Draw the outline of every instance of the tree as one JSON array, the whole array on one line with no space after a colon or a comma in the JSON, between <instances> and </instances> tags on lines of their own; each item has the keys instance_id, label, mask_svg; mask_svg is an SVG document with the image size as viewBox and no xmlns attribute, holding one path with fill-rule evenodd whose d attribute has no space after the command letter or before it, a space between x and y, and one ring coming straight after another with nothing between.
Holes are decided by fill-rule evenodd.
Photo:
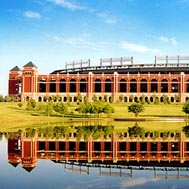
<instances>
[{"instance_id":1,"label":"tree","mask_svg":"<svg viewBox=\"0 0 189 189\"><path fill-rule=\"evenodd\" d=\"M24 105L23 104L22 102L19 102L18 105L20 108Z\"/></svg>"},{"instance_id":2,"label":"tree","mask_svg":"<svg viewBox=\"0 0 189 189\"><path fill-rule=\"evenodd\" d=\"M54 104L53 105L53 109L54 111L64 115L65 114L68 112L68 108L67 104L66 104L62 102L58 102Z\"/></svg>"},{"instance_id":3,"label":"tree","mask_svg":"<svg viewBox=\"0 0 189 189\"><path fill-rule=\"evenodd\" d=\"M80 102L79 105L75 110L76 111L77 111L83 115L87 116L85 115L88 113L90 113L90 109L91 105L86 97L84 100L84 102Z\"/></svg>"},{"instance_id":4,"label":"tree","mask_svg":"<svg viewBox=\"0 0 189 189\"><path fill-rule=\"evenodd\" d=\"M129 106L128 107L128 112L131 112L135 114L135 117L137 117L139 113L143 112L144 110L144 106L142 104L138 103L134 103Z\"/></svg>"},{"instance_id":5,"label":"tree","mask_svg":"<svg viewBox=\"0 0 189 189\"><path fill-rule=\"evenodd\" d=\"M77 98L77 102L82 102L82 97L81 93L77 93L76 100Z\"/></svg>"},{"instance_id":6,"label":"tree","mask_svg":"<svg viewBox=\"0 0 189 189\"><path fill-rule=\"evenodd\" d=\"M144 129L145 128L139 127L137 123L134 123L136 124L132 127L129 127L128 130L129 136L132 137L136 137L143 136L145 132Z\"/></svg>"},{"instance_id":7,"label":"tree","mask_svg":"<svg viewBox=\"0 0 189 189\"><path fill-rule=\"evenodd\" d=\"M26 106L26 110L31 111L35 109L36 107L36 101L33 99L29 99Z\"/></svg>"},{"instance_id":8,"label":"tree","mask_svg":"<svg viewBox=\"0 0 189 189\"><path fill-rule=\"evenodd\" d=\"M4 100L4 99L3 95L0 95L0 102L3 102Z\"/></svg>"},{"instance_id":9,"label":"tree","mask_svg":"<svg viewBox=\"0 0 189 189\"><path fill-rule=\"evenodd\" d=\"M114 108L108 103L104 105L103 112L108 115L109 118L113 112L114 114Z\"/></svg>"},{"instance_id":10,"label":"tree","mask_svg":"<svg viewBox=\"0 0 189 189\"><path fill-rule=\"evenodd\" d=\"M49 117L53 112L53 103L51 102L47 102L46 111L46 115Z\"/></svg>"},{"instance_id":11,"label":"tree","mask_svg":"<svg viewBox=\"0 0 189 189\"><path fill-rule=\"evenodd\" d=\"M98 100L97 96L95 95L94 94L92 98L93 102L94 102Z\"/></svg>"},{"instance_id":12,"label":"tree","mask_svg":"<svg viewBox=\"0 0 189 189\"><path fill-rule=\"evenodd\" d=\"M186 137L189 137L189 126L184 126L186 127L183 127L182 131L185 133Z\"/></svg>"},{"instance_id":13,"label":"tree","mask_svg":"<svg viewBox=\"0 0 189 189\"><path fill-rule=\"evenodd\" d=\"M119 101L122 102L123 102L124 98L123 94L120 94L119 97Z\"/></svg>"},{"instance_id":14,"label":"tree","mask_svg":"<svg viewBox=\"0 0 189 189\"><path fill-rule=\"evenodd\" d=\"M186 101L182 109L184 113L185 112L187 114L185 115L189 117L189 100L187 101Z\"/></svg>"}]
</instances>

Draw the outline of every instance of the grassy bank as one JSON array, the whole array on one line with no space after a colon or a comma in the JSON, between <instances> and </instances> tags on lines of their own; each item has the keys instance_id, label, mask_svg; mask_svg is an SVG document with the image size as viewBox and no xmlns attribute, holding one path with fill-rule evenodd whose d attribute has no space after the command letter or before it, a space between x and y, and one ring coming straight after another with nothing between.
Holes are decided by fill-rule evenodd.
<instances>
[{"instance_id":1,"label":"grassy bank","mask_svg":"<svg viewBox=\"0 0 189 189\"><path fill-rule=\"evenodd\" d=\"M12 102L8 103L2 102L4 103L0 103L0 130L3 131L8 130L12 130L16 131L20 128L28 127L37 127L55 125L69 125L72 118L72 124L84 124L85 119L75 119L70 117L68 118L59 117L55 116L49 117L44 114L40 112L34 111L26 111L26 103L20 108L17 103ZM176 118L174 117L181 118L185 118L185 113L181 111L183 104L171 104L167 105L162 104L158 105L145 105L145 111L139 114L139 118ZM138 125L144 127L148 130L174 130L176 131L181 130L182 126L184 126L184 123L172 123L166 124L166 127L158 122L149 122L147 125L146 122L142 122ZM134 118L134 113L128 113L127 108L130 104L126 103L113 103L112 106L114 107L115 113L112 114L111 118ZM114 124L118 130L122 130L123 128L127 128L133 125L135 122L113 122L113 126ZM104 124L110 119L105 119L106 115L102 115L101 120L98 121ZM72 103L70 108L74 114L78 115L78 113L73 111L76 107L76 103ZM92 121L90 117L88 120ZM76 122L74 123L74 121L78 121Z\"/></svg>"}]
</instances>

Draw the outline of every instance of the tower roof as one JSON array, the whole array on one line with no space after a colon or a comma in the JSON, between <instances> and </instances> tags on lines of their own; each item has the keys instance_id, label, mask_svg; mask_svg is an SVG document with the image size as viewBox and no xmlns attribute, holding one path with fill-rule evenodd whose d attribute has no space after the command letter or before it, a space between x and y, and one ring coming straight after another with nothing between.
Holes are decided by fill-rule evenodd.
<instances>
[{"instance_id":1,"label":"tower roof","mask_svg":"<svg viewBox=\"0 0 189 189\"><path fill-rule=\"evenodd\" d=\"M10 163L13 167L17 167L17 165L21 162L9 162L9 165Z\"/></svg>"},{"instance_id":2,"label":"tower roof","mask_svg":"<svg viewBox=\"0 0 189 189\"><path fill-rule=\"evenodd\" d=\"M37 68L37 66L35 66L30 60L28 63L23 66L24 67L33 67Z\"/></svg>"},{"instance_id":3,"label":"tower roof","mask_svg":"<svg viewBox=\"0 0 189 189\"><path fill-rule=\"evenodd\" d=\"M23 170L24 168L27 172L31 172L35 167L23 167Z\"/></svg>"},{"instance_id":4,"label":"tower roof","mask_svg":"<svg viewBox=\"0 0 189 189\"><path fill-rule=\"evenodd\" d=\"M9 71L21 71L21 69L17 66L16 66Z\"/></svg>"}]
</instances>

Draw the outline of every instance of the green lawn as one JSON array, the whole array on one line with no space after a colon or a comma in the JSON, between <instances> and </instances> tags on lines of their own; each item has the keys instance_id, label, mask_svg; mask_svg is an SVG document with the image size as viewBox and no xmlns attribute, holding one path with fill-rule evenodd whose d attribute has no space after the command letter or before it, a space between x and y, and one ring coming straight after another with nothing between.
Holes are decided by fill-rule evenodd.
<instances>
[{"instance_id":1,"label":"green lawn","mask_svg":"<svg viewBox=\"0 0 189 189\"><path fill-rule=\"evenodd\" d=\"M149 105L144 105L145 109L144 112L140 113L139 116L140 117L185 117L185 113L183 111L182 113L182 108L183 104L171 104L167 105L163 104L157 105L151 104ZM134 114L127 111L127 107L131 104L125 103L115 103L117 104L113 104L114 110L115 108L115 113L111 116L114 117L132 117L130 118L135 117Z\"/></svg>"},{"instance_id":2,"label":"green lawn","mask_svg":"<svg viewBox=\"0 0 189 189\"><path fill-rule=\"evenodd\" d=\"M7 103L3 102L0 105L0 131L15 131L20 128L29 127L38 127L54 125L67 125L72 124L77 125L82 124L86 124L84 120L80 121L81 119L76 120L73 118L70 124L70 118L56 117L49 117L45 115L38 112L26 111L26 104L25 102L22 108L18 108L18 103L12 102ZM185 118L185 113L181 111L183 104L172 104L166 105L162 104L160 105L145 105L145 110L138 116L145 118L165 118L169 117L170 118L177 117L181 118L181 117ZM180 131L185 124L180 122L170 122L166 123L156 122L139 122L138 125L145 128L147 130L156 130L160 131L163 130ZM130 104L126 103L114 103L111 105L115 108L115 113L110 118L134 118L134 113L128 113L127 108ZM107 122L115 126L116 130L122 130L132 126L136 123L134 122L110 122L110 120L105 118L106 115L103 115L101 120L98 120L100 124L102 123L104 126ZM72 111L74 111L76 104L72 103L71 106ZM91 120L91 117L87 121ZM95 120L91 121L95 122Z\"/></svg>"}]
</instances>

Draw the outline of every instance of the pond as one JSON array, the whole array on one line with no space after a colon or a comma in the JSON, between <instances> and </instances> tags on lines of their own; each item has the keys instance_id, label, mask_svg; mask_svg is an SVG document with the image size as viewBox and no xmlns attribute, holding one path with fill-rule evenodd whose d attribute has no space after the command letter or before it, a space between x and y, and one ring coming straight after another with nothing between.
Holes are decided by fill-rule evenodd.
<instances>
[{"instance_id":1,"label":"pond","mask_svg":"<svg viewBox=\"0 0 189 189\"><path fill-rule=\"evenodd\" d=\"M10 189L17 188L22 189L44 188L48 189L57 188L78 189L82 188L93 189L99 188L118 189L128 188L163 189L183 189L188 188L189 182L189 137L182 133L158 133L148 132L141 134L126 131L116 132L113 126L75 126L69 127L59 126L40 129L33 129L29 128L24 131L12 132L2 132L0 143L0 165L1 169L0 178L0 189ZM136 126L133 130L136 130Z\"/></svg>"}]
</instances>

